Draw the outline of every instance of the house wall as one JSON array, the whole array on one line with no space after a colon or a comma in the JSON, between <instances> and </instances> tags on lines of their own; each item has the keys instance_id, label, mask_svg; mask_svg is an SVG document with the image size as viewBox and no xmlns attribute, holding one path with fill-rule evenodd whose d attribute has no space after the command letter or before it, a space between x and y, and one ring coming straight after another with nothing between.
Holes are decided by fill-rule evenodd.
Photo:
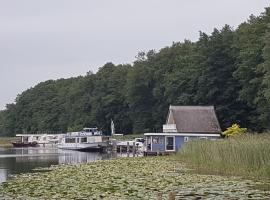
<instances>
[{"instance_id":1,"label":"house wall","mask_svg":"<svg viewBox=\"0 0 270 200\"><path fill-rule=\"evenodd\" d=\"M197 139L218 139L221 137L212 137L214 136L209 137L191 136L185 137L187 136L173 136L175 139L175 148L174 148L176 152L182 149L186 142ZM155 152L165 152L166 147L165 138L166 134L165 134L161 136L152 136L151 144L152 146L152 151Z\"/></svg>"},{"instance_id":2,"label":"house wall","mask_svg":"<svg viewBox=\"0 0 270 200\"><path fill-rule=\"evenodd\" d=\"M176 136L175 139L175 150L177 151L182 148L185 142L184 141L184 137L182 136Z\"/></svg>"},{"instance_id":3,"label":"house wall","mask_svg":"<svg viewBox=\"0 0 270 200\"><path fill-rule=\"evenodd\" d=\"M152 136L152 151L157 152L157 151L160 152L164 152L165 150L165 136L157 136L159 137ZM184 144L184 137L180 136L175 136L175 151L178 151Z\"/></svg>"},{"instance_id":4,"label":"house wall","mask_svg":"<svg viewBox=\"0 0 270 200\"><path fill-rule=\"evenodd\" d=\"M164 152L165 150L165 136L152 136L152 151L157 152Z\"/></svg>"}]
</instances>

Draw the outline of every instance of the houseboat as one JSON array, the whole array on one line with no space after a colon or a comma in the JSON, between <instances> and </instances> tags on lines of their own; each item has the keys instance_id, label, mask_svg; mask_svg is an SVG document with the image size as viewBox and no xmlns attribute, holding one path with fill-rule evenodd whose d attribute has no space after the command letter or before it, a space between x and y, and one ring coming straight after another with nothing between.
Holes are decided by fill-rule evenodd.
<instances>
[{"instance_id":1,"label":"houseboat","mask_svg":"<svg viewBox=\"0 0 270 200\"><path fill-rule=\"evenodd\" d=\"M108 145L109 141L109 136L103 136L101 132L96 128L84 128L83 131L77 132L71 132L66 134L58 145L58 148L63 149L71 150L90 151L99 151L106 147Z\"/></svg>"},{"instance_id":2,"label":"houseboat","mask_svg":"<svg viewBox=\"0 0 270 200\"><path fill-rule=\"evenodd\" d=\"M18 142L14 142L12 143L14 147L33 147L44 146L42 147L48 146L52 146L57 145L64 135L65 134L16 134L16 137L20 138Z\"/></svg>"},{"instance_id":3,"label":"houseboat","mask_svg":"<svg viewBox=\"0 0 270 200\"><path fill-rule=\"evenodd\" d=\"M221 138L221 129L217 118L215 113L214 106L171 106L170 105L166 123L163 127L163 133L145 133L144 135L146 140L145 143L144 155L156 155L160 153L165 154L174 153L178 151L183 147L185 143L191 140L198 139L204 139L215 140Z\"/></svg>"}]
</instances>

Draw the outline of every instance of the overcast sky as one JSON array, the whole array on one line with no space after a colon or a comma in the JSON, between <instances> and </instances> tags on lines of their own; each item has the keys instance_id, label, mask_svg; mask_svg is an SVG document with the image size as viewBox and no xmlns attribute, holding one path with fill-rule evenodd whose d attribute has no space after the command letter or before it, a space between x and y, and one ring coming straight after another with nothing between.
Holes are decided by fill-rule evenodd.
<instances>
[{"instance_id":1,"label":"overcast sky","mask_svg":"<svg viewBox=\"0 0 270 200\"><path fill-rule=\"evenodd\" d=\"M73 76L84 75L90 70L96 72L99 67L110 61L116 64L125 63L132 63L139 51L154 49L158 50L163 47L171 45L173 41L182 41L186 38L196 42L199 30L210 34L214 28L220 28L226 24L232 25L235 29L241 22L246 21L250 14L259 15L269 4L268 0L139 0L0 0L0 109L4 109L6 103L12 103L18 94L42 81L50 79L67 78Z\"/></svg>"}]
</instances>

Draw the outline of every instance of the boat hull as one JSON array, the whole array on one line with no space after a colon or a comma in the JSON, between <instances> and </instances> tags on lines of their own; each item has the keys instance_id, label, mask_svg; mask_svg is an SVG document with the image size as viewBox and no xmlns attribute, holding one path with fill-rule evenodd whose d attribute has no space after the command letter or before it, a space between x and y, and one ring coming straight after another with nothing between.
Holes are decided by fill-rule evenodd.
<instances>
[{"instance_id":1,"label":"boat hull","mask_svg":"<svg viewBox=\"0 0 270 200\"><path fill-rule=\"evenodd\" d=\"M38 143L36 142L14 142L12 143L13 147L37 147L38 145Z\"/></svg>"},{"instance_id":2,"label":"boat hull","mask_svg":"<svg viewBox=\"0 0 270 200\"><path fill-rule=\"evenodd\" d=\"M60 144L59 143L58 148L63 149L70 150L87 151L100 151L108 144L105 142L99 142L97 143L91 143L79 144L81 143L77 144L78 143L74 144L70 144L66 143L64 144Z\"/></svg>"}]
</instances>

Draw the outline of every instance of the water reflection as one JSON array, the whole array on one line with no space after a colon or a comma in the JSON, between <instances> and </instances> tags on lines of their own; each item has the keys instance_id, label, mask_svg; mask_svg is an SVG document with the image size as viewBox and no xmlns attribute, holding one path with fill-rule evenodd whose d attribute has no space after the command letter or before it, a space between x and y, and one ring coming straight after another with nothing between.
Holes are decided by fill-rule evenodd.
<instances>
[{"instance_id":1,"label":"water reflection","mask_svg":"<svg viewBox=\"0 0 270 200\"><path fill-rule=\"evenodd\" d=\"M42 167L48 167L52 165L65 164L72 164L92 162L98 160L108 159L112 157L116 157L116 155L113 155L97 153L82 152L76 151L64 150L56 148L42 148L0 148L0 183L5 181L13 174L23 173L30 172L35 168Z\"/></svg>"}]
</instances>

